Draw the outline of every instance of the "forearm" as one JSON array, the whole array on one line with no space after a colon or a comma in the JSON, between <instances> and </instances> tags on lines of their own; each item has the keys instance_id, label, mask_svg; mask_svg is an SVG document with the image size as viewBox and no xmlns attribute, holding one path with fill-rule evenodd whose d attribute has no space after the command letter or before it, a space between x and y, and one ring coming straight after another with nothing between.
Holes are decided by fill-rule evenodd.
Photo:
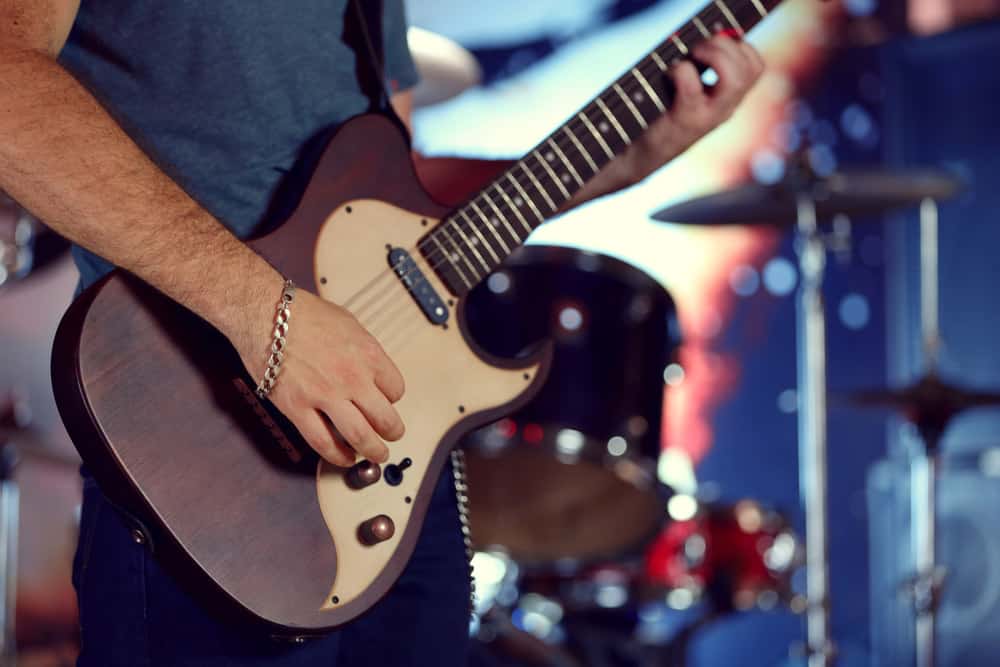
<instances>
[{"instance_id":1,"label":"forearm","mask_svg":"<svg viewBox=\"0 0 1000 667\"><path fill-rule=\"evenodd\" d=\"M206 319L230 338L247 335L247 310L276 299L281 280L273 268L235 237L150 161L88 92L48 55L33 51L0 46L0 187L60 234L133 273ZM265 320L258 325L262 339L266 339L269 322Z\"/></svg>"}]
</instances>

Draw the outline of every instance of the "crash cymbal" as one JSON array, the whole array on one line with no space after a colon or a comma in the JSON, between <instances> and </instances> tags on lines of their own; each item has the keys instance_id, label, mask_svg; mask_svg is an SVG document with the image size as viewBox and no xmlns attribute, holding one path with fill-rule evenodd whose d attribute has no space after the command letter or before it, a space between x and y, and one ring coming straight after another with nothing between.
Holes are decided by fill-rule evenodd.
<instances>
[{"instance_id":1,"label":"crash cymbal","mask_svg":"<svg viewBox=\"0 0 1000 667\"><path fill-rule=\"evenodd\" d=\"M968 409L983 407L1000 407L1000 393L987 391L969 391L945 382L935 375L926 375L913 384L900 388L884 388L858 391L850 394L845 398L849 403L859 406L894 410L920 428L940 432L954 416Z\"/></svg>"},{"instance_id":2,"label":"crash cymbal","mask_svg":"<svg viewBox=\"0 0 1000 667\"><path fill-rule=\"evenodd\" d=\"M775 185L747 184L714 194L685 201L658 211L651 216L657 221L700 225L759 224L787 227L795 225L797 218L797 192L802 192L811 196L816 206L817 217L822 221L839 214L853 216L879 215L903 206L916 204L928 197L940 201L954 196L962 186L956 178L944 172L929 170L892 170L873 169L838 172L824 178L812 179L797 187L793 182L786 181Z\"/></svg>"},{"instance_id":3,"label":"crash cymbal","mask_svg":"<svg viewBox=\"0 0 1000 667\"><path fill-rule=\"evenodd\" d=\"M438 34L412 26L408 32L408 44L420 78L418 84L412 89L413 105L417 108L439 103L451 98L478 84L481 80L482 73L478 63L472 54L458 44Z\"/></svg>"}]
</instances>

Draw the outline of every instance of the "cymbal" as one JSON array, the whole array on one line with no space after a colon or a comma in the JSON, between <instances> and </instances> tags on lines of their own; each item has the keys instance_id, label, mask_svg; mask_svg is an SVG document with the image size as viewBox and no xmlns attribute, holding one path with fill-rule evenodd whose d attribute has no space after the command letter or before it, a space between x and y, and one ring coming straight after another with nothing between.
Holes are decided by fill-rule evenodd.
<instances>
[{"instance_id":1,"label":"cymbal","mask_svg":"<svg viewBox=\"0 0 1000 667\"><path fill-rule=\"evenodd\" d=\"M1000 393L987 391L971 391L949 384L932 374L924 376L915 383L903 388L881 388L854 392L847 396L847 400L854 405L895 410L910 421L921 427L930 427L941 431L950 419L965 410L980 407L1000 407Z\"/></svg>"},{"instance_id":2,"label":"cymbal","mask_svg":"<svg viewBox=\"0 0 1000 667\"><path fill-rule=\"evenodd\" d=\"M439 103L451 98L480 83L482 76L481 68L472 54L455 42L438 34L412 26L408 31L408 44L420 78L418 84L412 89L413 105L417 108Z\"/></svg>"},{"instance_id":3,"label":"cymbal","mask_svg":"<svg viewBox=\"0 0 1000 667\"><path fill-rule=\"evenodd\" d=\"M773 185L748 184L713 194L685 201L658 211L651 216L657 221L700 225L757 224L787 227L795 225L797 218L797 193L801 191L811 196L816 206L817 216L821 221L842 213L851 216L877 215L904 206L916 204L925 198L943 200L954 196L962 186L959 180L945 172L934 170L895 170L872 169L837 172L825 178L814 179L797 188L787 181Z\"/></svg>"}]
</instances>

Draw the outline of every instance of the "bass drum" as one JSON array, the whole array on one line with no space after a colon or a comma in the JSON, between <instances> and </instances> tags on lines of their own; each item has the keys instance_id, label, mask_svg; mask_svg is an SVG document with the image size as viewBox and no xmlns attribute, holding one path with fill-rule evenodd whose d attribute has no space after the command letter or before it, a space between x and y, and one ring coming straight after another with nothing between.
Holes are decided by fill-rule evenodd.
<instances>
[{"instance_id":1,"label":"bass drum","mask_svg":"<svg viewBox=\"0 0 1000 667\"><path fill-rule=\"evenodd\" d=\"M529 246L517 251L502 268L470 293L465 307L470 335L490 354L506 358L524 354L545 338L555 343L551 374L537 397L511 417L471 433L465 438L473 541L478 547L502 546L515 560L529 567L608 559L631 553L658 532L663 522L668 492L656 479L663 397L663 372L676 346L673 302L660 284L628 263L606 256L561 247Z\"/></svg>"}]
</instances>

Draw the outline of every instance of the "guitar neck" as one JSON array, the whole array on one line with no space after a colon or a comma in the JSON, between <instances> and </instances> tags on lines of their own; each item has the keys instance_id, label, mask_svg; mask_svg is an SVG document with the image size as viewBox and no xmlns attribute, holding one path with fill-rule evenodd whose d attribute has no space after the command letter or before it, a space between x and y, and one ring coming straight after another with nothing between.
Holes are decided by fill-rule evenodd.
<instances>
[{"instance_id":1,"label":"guitar neck","mask_svg":"<svg viewBox=\"0 0 1000 667\"><path fill-rule=\"evenodd\" d=\"M644 133L647 127L670 108L674 93L668 73L694 46L722 30L731 30L743 35L764 18L782 0L712 0L687 23L648 54L511 167L422 238L418 248L454 295L464 295L495 269L522 244L534 229L556 214L588 181Z\"/></svg>"}]
</instances>

